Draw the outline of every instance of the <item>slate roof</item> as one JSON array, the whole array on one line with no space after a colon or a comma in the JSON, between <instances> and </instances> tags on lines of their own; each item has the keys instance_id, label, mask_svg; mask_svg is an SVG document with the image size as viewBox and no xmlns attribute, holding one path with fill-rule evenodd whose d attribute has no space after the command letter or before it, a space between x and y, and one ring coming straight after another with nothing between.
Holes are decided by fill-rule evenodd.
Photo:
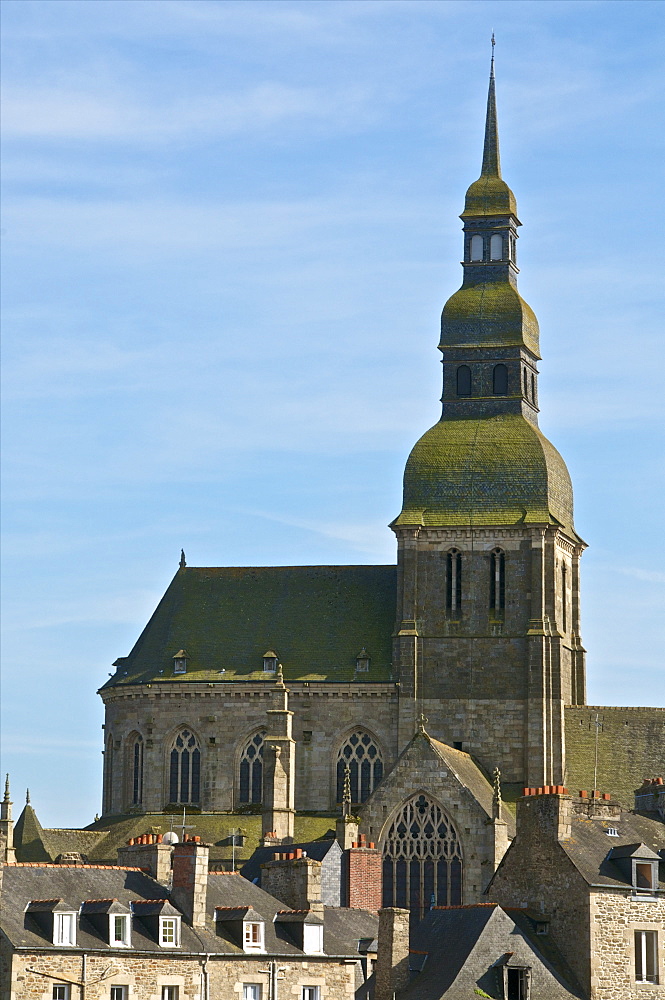
<instances>
[{"instance_id":1,"label":"slate roof","mask_svg":"<svg viewBox=\"0 0 665 1000\"><path fill-rule=\"evenodd\" d=\"M289 844L285 847L258 847L250 858L240 870L240 874L250 881L254 881L257 877L260 881L260 874L262 865L274 860L275 853L287 850L291 852L297 849L302 849L310 859L322 862L331 849L335 849L337 842L333 837L332 839Z\"/></svg>"},{"instance_id":2,"label":"slate roof","mask_svg":"<svg viewBox=\"0 0 665 1000\"><path fill-rule=\"evenodd\" d=\"M449 769L470 792L490 818L493 814L493 787L471 756L467 753L449 746L428 736L430 742L436 751L443 759ZM507 823L509 836L513 836L515 831L515 820L513 814L503 805L501 814L501 818Z\"/></svg>"},{"instance_id":3,"label":"slate roof","mask_svg":"<svg viewBox=\"0 0 665 1000\"><path fill-rule=\"evenodd\" d=\"M532 971L532 995L540 1000L570 1000L583 996L564 959L546 936L536 936L534 923L523 911L505 910L496 904L437 908L431 910L412 934L412 960L409 966L422 971L414 972L411 983L397 994L397 1000L469 1000L478 988L491 996L502 996L502 970L504 962L517 967L529 966Z\"/></svg>"},{"instance_id":4,"label":"slate roof","mask_svg":"<svg viewBox=\"0 0 665 1000\"><path fill-rule=\"evenodd\" d=\"M6 864L3 869L3 890L0 911L0 926L14 948L54 948L51 941L33 917L24 911L31 901L64 900L67 906L77 910L86 901L117 900L119 904L132 908L135 915L132 924L132 949L165 954L140 917L174 912L166 888L140 869L102 866L38 864ZM286 923L273 923L275 916L285 905L236 873L211 873L208 879L206 926L194 932L183 920L181 927L181 946L176 953L208 951L219 954L243 954L243 949L224 928L225 921L215 922L215 907L229 907L238 912L257 912L265 922L265 945L267 954L297 957L304 953L295 943ZM327 908L324 912L324 951L329 955L357 957L357 938L372 938L377 934L377 915L364 911L355 911L347 933L336 911L329 920ZM76 943L78 949L113 950L100 932L86 916L81 915Z\"/></svg>"},{"instance_id":5,"label":"slate roof","mask_svg":"<svg viewBox=\"0 0 665 1000\"><path fill-rule=\"evenodd\" d=\"M362 675L364 683L390 680L396 601L396 566L332 566L221 568L180 568L129 656L119 659L116 673L100 690L126 684L170 682L253 680L272 683L274 679L263 672L263 653L274 648L282 664L285 680L353 682L357 653L365 646L371 658L369 673ZM182 648L188 653L187 673L173 675L173 656Z\"/></svg>"},{"instance_id":6,"label":"slate roof","mask_svg":"<svg viewBox=\"0 0 665 1000\"><path fill-rule=\"evenodd\" d=\"M621 859L621 848L627 848L628 855L637 845L645 844L660 857L660 888L665 891L665 824L658 820L623 810L620 818L604 819L573 815L570 839L559 842L561 847L584 879L589 885L628 888L630 882L616 861ZM619 837L608 836L608 828L618 829Z\"/></svg>"}]
</instances>

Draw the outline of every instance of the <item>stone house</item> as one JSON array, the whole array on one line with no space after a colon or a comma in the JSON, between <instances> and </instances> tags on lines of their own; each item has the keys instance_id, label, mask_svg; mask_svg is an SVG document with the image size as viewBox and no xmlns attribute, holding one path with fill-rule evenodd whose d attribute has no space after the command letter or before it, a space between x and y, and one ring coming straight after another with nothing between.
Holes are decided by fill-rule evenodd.
<instances>
[{"instance_id":1,"label":"stone house","mask_svg":"<svg viewBox=\"0 0 665 1000\"><path fill-rule=\"evenodd\" d=\"M234 872L208 873L208 848L193 840L171 847L161 843L134 845L125 850L123 860L134 862L111 867L79 864L12 863L2 866L0 933L2 1000L113 1000L274 1000L278 991L282 1000L351 1000L371 972L372 943L377 935L377 915L363 910L345 911L321 904L320 863L312 860L273 862L273 867L290 869L292 900L303 905L291 907Z\"/></svg>"},{"instance_id":2,"label":"stone house","mask_svg":"<svg viewBox=\"0 0 665 1000\"><path fill-rule=\"evenodd\" d=\"M564 955L587 996L593 1000L660 1000L665 996L665 823L621 808L607 797L590 798L585 791L574 797L560 788L528 789L518 803L516 836L488 887L488 899L505 907L527 907L538 913L550 939Z\"/></svg>"}]
</instances>

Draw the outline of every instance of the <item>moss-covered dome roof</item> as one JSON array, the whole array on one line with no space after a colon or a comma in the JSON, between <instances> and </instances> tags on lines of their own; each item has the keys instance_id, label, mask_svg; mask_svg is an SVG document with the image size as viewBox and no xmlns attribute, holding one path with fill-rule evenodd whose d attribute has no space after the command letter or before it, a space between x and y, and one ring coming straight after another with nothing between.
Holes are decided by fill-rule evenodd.
<instances>
[{"instance_id":1,"label":"moss-covered dome roof","mask_svg":"<svg viewBox=\"0 0 665 1000\"><path fill-rule=\"evenodd\" d=\"M508 281L489 281L471 285L464 285L450 297L443 309L440 345L442 349L460 346L509 346L524 345L539 359L539 328L537 319L531 308Z\"/></svg>"},{"instance_id":2,"label":"moss-covered dome roof","mask_svg":"<svg viewBox=\"0 0 665 1000\"><path fill-rule=\"evenodd\" d=\"M507 414L489 418L442 420L425 433L416 444L408 459L404 476L403 510L394 523L399 526L414 525L436 526L457 525L510 525L522 523L558 523L574 535L572 483L563 458L536 427L519 414Z\"/></svg>"},{"instance_id":3,"label":"moss-covered dome roof","mask_svg":"<svg viewBox=\"0 0 665 1000\"><path fill-rule=\"evenodd\" d=\"M511 215L517 218L516 200L507 183L500 176L485 174L469 186L466 194L464 211L461 216L462 219L490 216L507 216Z\"/></svg>"}]
</instances>

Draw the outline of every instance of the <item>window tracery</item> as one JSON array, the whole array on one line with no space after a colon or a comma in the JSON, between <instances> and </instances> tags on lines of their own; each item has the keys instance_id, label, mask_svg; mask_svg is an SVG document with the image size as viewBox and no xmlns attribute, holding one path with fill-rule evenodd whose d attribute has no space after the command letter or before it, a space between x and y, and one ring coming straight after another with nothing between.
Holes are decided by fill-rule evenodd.
<instances>
[{"instance_id":1,"label":"window tracery","mask_svg":"<svg viewBox=\"0 0 665 1000\"><path fill-rule=\"evenodd\" d=\"M190 730L183 728L177 734L173 741L170 756L169 779L169 803L200 803L200 770L201 754L197 738Z\"/></svg>"},{"instance_id":2,"label":"window tracery","mask_svg":"<svg viewBox=\"0 0 665 1000\"><path fill-rule=\"evenodd\" d=\"M433 905L460 905L462 900L462 851L457 833L451 821L442 808L425 794L420 793L406 802L391 824L384 844L383 877L383 906L407 908L418 921Z\"/></svg>"},{"instance_id":3,"label":"window tracery","mask_svg":"<svg viewBox=\"0 0 665 1000\"><path fill-rule=\"evenodd\" d=\"M239 770L239 802L245 804L260 804L263 799L263 768L264 734L262 731L253 734L246 743L241 754Z\"/></svg>"},{"instance_id":4,"label":"window tracery","mask_svg":"<svg viewBox=\"0 0 665 1000\"><path fill-rule=\"evenodd\" d=\"M383 761L381 752L372 736L364 730L358 729L350 735L339 750L336 769L336 802L341 803L344 797L344 782L346 769L348 765L352 804L360 804L366 800L383 777Z\"/></svg>"}]
</instances>

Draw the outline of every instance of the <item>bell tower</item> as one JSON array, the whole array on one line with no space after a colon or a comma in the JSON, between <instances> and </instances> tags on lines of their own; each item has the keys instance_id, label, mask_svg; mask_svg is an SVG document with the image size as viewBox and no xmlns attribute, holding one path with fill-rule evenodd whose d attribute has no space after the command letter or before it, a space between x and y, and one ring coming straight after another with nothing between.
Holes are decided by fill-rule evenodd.
<instances>
[{"instance_id":1,"label":"bell tower","mask_svg":"<svg viewBox=\"0 0 665 1000\"><path fill-rule=\"evenodd\" d=\"M563 459L538 428L539 329L535 314L517 292L517 243L519 222L515 197L501 176L494 71L492 55L481 176L468 188L463 214L463 283L443 308L439 348L443 357L442 417L415 445L405 467L402 511L392 524L398 543L398 590L394 658L400 682L399 744L402 749L416 730L418 716L425 714L431 736L474 755L489 772L498 766L505 781L537 786L565 782L563 706L585 702L584 652L579 633L579 561L585 545L574 530L572 485Z\"/></svg>"}]
</instances>

